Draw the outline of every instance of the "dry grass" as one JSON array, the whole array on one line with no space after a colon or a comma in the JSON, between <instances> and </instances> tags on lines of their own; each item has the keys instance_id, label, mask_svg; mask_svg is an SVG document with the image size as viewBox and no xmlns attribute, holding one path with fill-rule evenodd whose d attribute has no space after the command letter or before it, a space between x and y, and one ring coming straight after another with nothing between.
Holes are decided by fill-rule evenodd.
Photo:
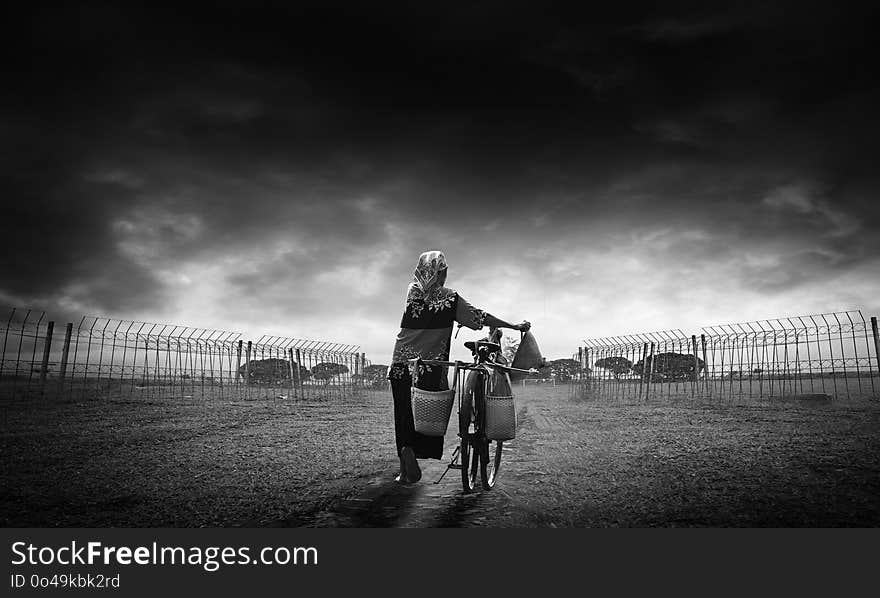
<instances>
[{"instance_id":1,"label":"dry grass","mask_svg":"<svg viewBox=\"0 0 880 598\"><path fill-rule=\"evenodd\" d=\"M525 395L522 399L521 432L503 478L514 505L509 518L495 520L498 525L621 526L878 526L880 519L880 406L876 401L817 403L808 401L746 402L705 404L682 401L634 405L571 397L559 390L550 396Z\"/></svg>"},{"instance_id":2,"label":"dry grass","mask_svg":"<svg viewBox=\"0 0 880 598\"><path fill-rule=\"evenodd\" d=\"M214 526L259 525L281 518L293 518L317 509L333 497L356 487L359 480L387 467L393 452L393 432L386 427L391 415L390 396L369 394L358 398L260 401L114 398L71 402L25 400L4 406L0 476L0 508L3 526Z\"/></svg>"},{"instance_id":3,"label":"dry grass","mask_svg":"<svg viewBox=\"0 0 880 598\"><path fill-rule=\"evenodd\" d=\"M424 509L432 516L409 518L427 524L521 526L877 526L880 522L880 407L876 401L817 404L796 402L692 404L685 401L635 405L573 397L565 387L539 386L517 389L521 421L517 439L510 442L497 490L463 501L453 476L432 491L442 495ZM294 525L314 523L339 498L358 495L371 480L390 476L395 466L390 393L367 393L359 397L300 400L243 400L106 396L76 402L33 398L2 404L0 514L3 526L175 526Z\"/></svg>"}]
</instances>

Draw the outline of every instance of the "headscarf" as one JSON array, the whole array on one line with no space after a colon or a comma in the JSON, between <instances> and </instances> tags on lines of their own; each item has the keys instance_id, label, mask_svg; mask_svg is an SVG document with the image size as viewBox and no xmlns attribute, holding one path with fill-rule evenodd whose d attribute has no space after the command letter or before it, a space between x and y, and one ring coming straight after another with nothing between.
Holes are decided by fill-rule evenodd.
<instances>
[{"instance_id":1,"label":"headscarf","mask_svg":"<svg viewBox=\"0 0 880 598\"><path fill-rule=\"evenodd\" d=\"M418 264L413 273L415 285L426 295L436 288L440 272L447 268L445 256L441 251L434 250L421 253Z\"/></svg>"}]
</instances>

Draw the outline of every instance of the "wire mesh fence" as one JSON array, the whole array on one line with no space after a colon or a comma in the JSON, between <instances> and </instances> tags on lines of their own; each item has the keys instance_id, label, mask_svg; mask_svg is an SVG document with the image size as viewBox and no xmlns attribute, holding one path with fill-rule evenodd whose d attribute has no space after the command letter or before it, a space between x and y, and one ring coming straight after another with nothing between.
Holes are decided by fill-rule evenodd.
<instances>
[{"instance_id":1,"label":"wire mesh fence","mask_svg":"<svg viewBox=\"0 0 880 598\"><path fill-rule=\"evenodd\" d=\"M741 323L706 326L697 334L688 334L678 329L584 340L574 357L580 365L574 391L593 397L632 401L663 399L755 400L790 397L821 399L877 399L880 395L880 341L876 316L867 320L859 310L778 318Z\"/></svg>"},{"instance_id":2,"label":"wire mesh fence","mask_svg":"<svg viewBox=\"0 0 880 598\"><path fill-rule=\"evenodd\" d=\"M10 308L0 323L2 354L0 361L0 398L50 394L82 399L103 394L121 394L149 397L280 399L351 394L364 388L364 371L370 364L357 345L265 335L256 340L244 340L240 333L167 324L159 324L91 316L58 325L42 311Z\"/></svg>"}]
</instances>

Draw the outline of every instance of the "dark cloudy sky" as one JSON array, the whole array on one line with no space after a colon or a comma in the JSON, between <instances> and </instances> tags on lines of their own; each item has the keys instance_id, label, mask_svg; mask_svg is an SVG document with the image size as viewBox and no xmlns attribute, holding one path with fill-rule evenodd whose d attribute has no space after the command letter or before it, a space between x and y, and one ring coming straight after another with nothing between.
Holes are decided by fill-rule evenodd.
<instances>
[{"instance_id":1,"label":"dark cloudy sky","mask_svg":"<svg viewBox=\"0 0 880 598\"><path fill-rule=\"evenodd\" d=\"M404 291L420 251L442 248L450 264L449 284L473 303L507 319L530 319L545 356L568 356L587 337L852 308L880 314L880 275L877 18L866 6L842 3L654 3L647 8L616 1L571 12L548 2L277 3L219 2L214 7L133 9L127 2L45 4L7 19L0 112L3 193L0 304L44 308L55 314L93 314L360 343L374 362L387 363L399 322Z\"/></svg>"}]
</instances>

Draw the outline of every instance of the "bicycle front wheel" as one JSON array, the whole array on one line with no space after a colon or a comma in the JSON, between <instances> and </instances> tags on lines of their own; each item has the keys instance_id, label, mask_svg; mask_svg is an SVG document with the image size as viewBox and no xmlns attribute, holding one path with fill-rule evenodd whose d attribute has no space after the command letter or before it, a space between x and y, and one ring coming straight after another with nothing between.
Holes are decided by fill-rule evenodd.
<instances>
[{"instance_id":1,"label":"bicycle front wheel","mask_svg":"<svg viewBox=\"0 0 880 598\"><path fill-rule=\"evenodd\" d=\"M482 384L474 389L474 402L477 412L476 422L477 426L476 444L480 447L480 476L484 490L491 490L495 485L500 467L503 448L503 441L494 441L486 438L486 399L489 393L489 377L486 373L482 378Z\"/></svg>"},{"instance_id":2,"label":"bicycle front wheel","mask_svg":"<svg viewBox=\"0 0 880 598\"><path fill-rule=\"evenodd\" d=\"M482 446L480 464L480 471L483 488L489 490L493 488L496 482L500 466L503 448L503 441L494 441L484 440Z\"/></svg>"}]
</instances>

